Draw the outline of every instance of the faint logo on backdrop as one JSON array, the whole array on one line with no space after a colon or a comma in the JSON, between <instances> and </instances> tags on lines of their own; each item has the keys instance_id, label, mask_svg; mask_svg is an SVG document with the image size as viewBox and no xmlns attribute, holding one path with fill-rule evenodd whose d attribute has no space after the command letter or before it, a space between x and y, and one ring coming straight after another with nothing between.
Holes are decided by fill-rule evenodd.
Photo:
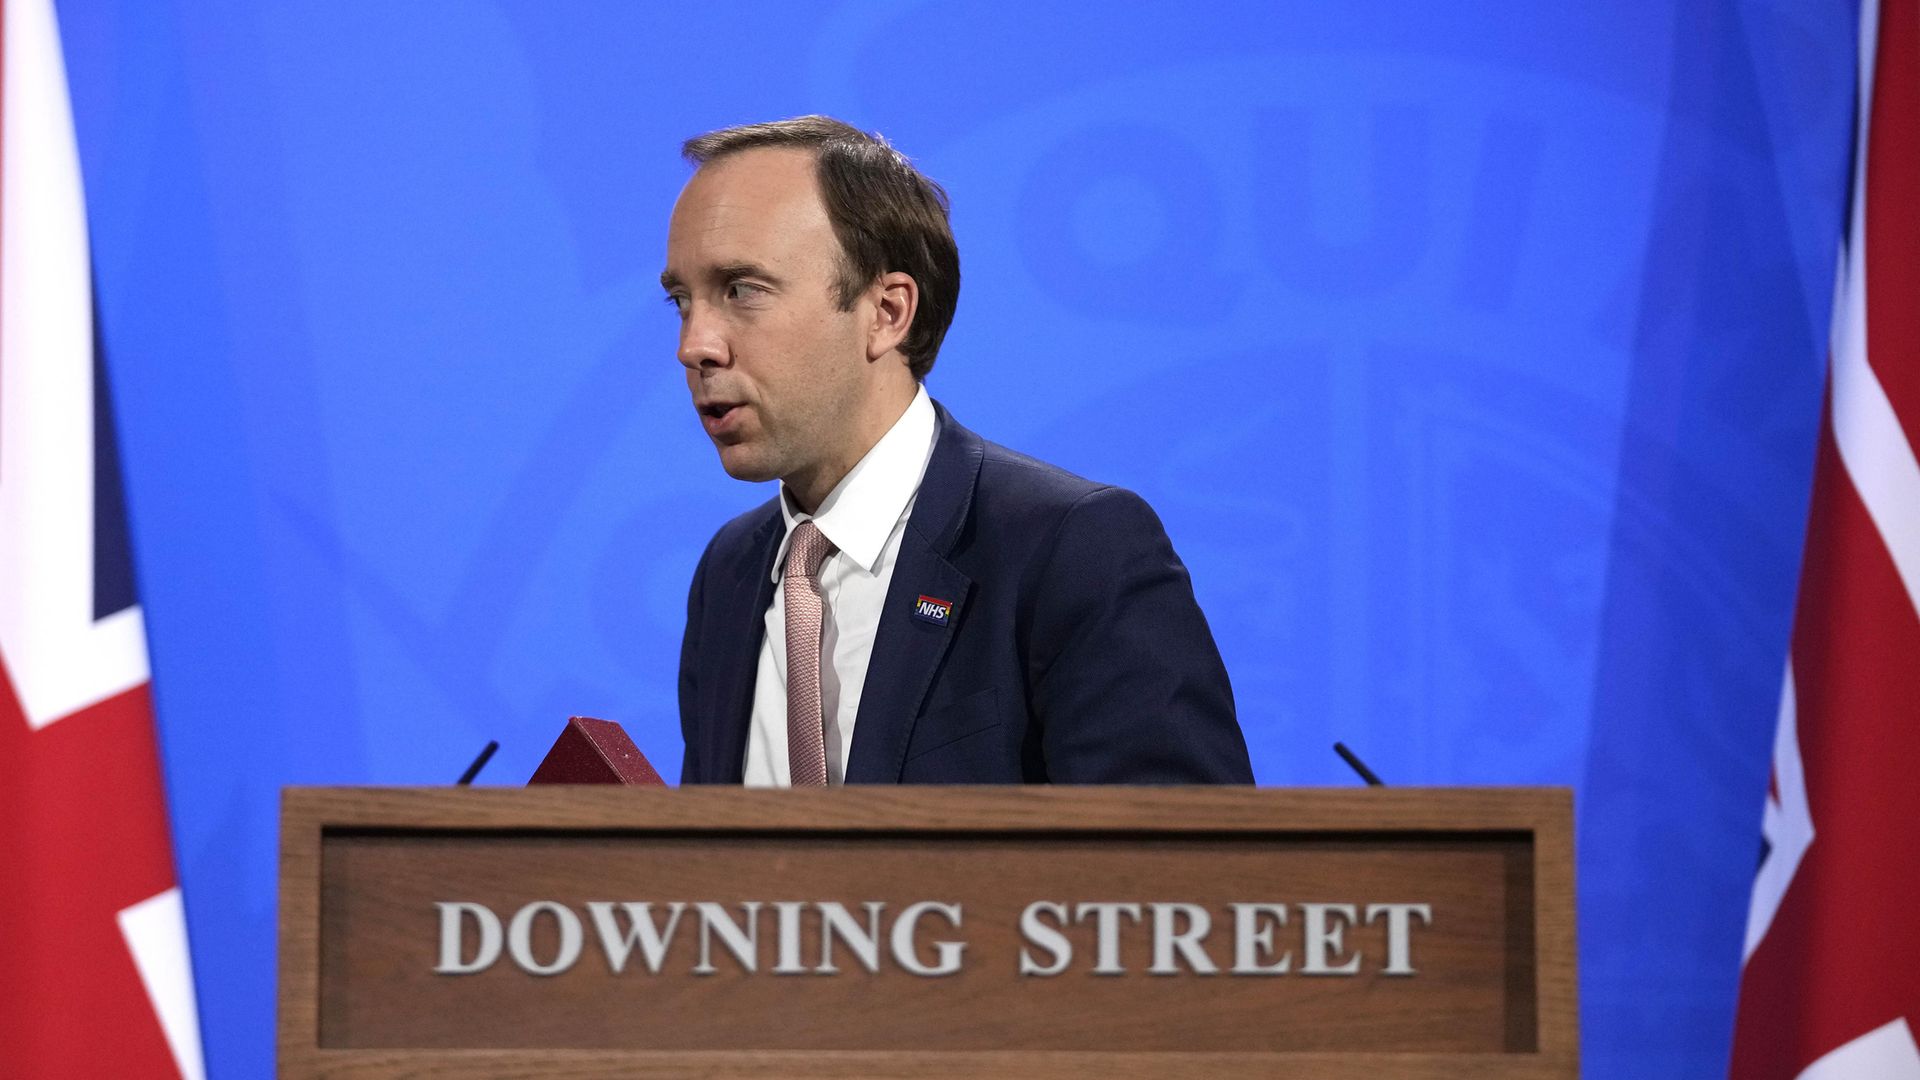
<instances>
[{"instance_id":1,"label":"faint logo on backdrop","mask_svg":"<svg viewBox=\"0 0 1920 1080\"><path fill-rule=\"evenodd\" d=\"M973 228L962 240L1020 278L976 290L967 334L992 339L967 361L1019 372L1018 390L1046 400L1046 422L1022 448L1143 491L1167 519L1223 646L1255 753L1294 778L1341 779L1337 763L1299 760L1336 736L1361 739L1401 775L1572 780L1581 761L1618 447L1614 437L1630 358L1614 298L1637 271L1636 253L1598 222L1536 219L1543 187L1580 181L1568 158L1596 134L1577 122L1592 94L1485 68L1318 57L1233 61L1116 79L988 125L940 156L950 175L997 155L1001 168L957 189ZM1651 118L1616 102L1604 140L1639 150L1657 133ZM1052 323L1024 345L1001 321L1038 322ZM1621 216L1635 209L1626 194L1607 190L1595 202ZM1593 255L1571 269L1551 262L1571 242Z\"/></svg>"}]
</instances>

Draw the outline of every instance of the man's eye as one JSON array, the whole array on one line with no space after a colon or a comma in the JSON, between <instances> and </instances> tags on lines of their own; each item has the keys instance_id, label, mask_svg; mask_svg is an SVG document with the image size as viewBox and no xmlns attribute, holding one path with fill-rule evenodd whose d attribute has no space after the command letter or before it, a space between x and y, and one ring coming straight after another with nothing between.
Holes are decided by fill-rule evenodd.
<instances>
[{"instance_id":1,"label":"man's eye","mask_svg":"<svg viewBox=\"0 0 1920 1080\"><path fill-rule=\"evenodd\" d=\"M726 293L729 299L736 300L749 299L763 292L761 288L750 283L737 281L730 283L727 287Z\"/></svg>"},{"instance_id":2,"label":"man's eye","mask_svg":"<svg viewBox=\"0 0 1920 1080\"><path fill-rule=\"evenodd\" d=\"M665 303L675 308L677 312L682 318L686 317L688 306L687 297L675 294L669 294L663 298Z\"/></svg>"}]
</instances>

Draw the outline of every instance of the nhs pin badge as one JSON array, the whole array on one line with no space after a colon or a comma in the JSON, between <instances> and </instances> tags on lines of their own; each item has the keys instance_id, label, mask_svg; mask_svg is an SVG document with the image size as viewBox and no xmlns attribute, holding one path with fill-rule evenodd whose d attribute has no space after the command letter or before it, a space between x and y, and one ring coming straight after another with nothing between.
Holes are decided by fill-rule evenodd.
<instances>
[{"instance_id":1,"label":"nhs pin badge","mask_svg":"<svg viewBox=\"0 0 1920 1080\"><path fill-rule=\"evenodd\" d=\"M923 595L919 595L914 608L915 617L933 624L943 626L948 625L953 605L952 601Z\"/></svg>"}]
</instances>

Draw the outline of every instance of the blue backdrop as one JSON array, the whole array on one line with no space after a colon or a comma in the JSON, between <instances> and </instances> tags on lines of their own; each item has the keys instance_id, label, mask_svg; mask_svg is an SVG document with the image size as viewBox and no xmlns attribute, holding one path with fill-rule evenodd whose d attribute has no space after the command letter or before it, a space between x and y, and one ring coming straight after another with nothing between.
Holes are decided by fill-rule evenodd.
<instances>
[{"instance_id":1,"label":"blue backdrop","mask_svg":"<svg viewBox=\"0 0 1920 1080\"><path fill-rule=\"evenodd\" d=\"M1328 743L1347 739L1393 784L1571 784L1578 794L1584 1056L1591 1076L1680 1079L1722 1073L1806 505L1848 149L1856 16L1846 2L1270 3L1065 8L1019 4L276 3L263 0L60 0L207 1050L215 1077L267 1076L271 1063L277 790L284 784L448 783L489 737L504 742L486 780L522 782L569 713L618 718L656 762L678 765L674 668L687 579L718 523L770 493L725 479L688 405L657 276L684 137L719 125L823 110L885 132L951 191L967 287L930 388L968 425L1017 448L1142 492L1163 514L1222 644L1262 784L1350 784Z\"/></svg>"}]
</instances>

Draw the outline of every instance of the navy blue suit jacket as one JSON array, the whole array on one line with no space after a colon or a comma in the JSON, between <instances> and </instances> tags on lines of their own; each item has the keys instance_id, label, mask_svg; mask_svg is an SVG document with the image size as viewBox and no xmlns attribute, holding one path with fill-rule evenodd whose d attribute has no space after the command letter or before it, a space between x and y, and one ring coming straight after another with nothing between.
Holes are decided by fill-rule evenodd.
<instances>
[{"instance_id":1,"label":"navy blue suit jacket","mask_svg":"<svg viewBox=\"0 0 1920 1080\"><path fill-rule=\"evenodd\" d=\"M1153 510L1130 491L1096 484L981 439L936 404L936 441L903 537L879 623L853 732L845 780L850 783L1251 783L1248 751L1236 719L1229 680L1183 567ZM772 568L784 525L777 502L771 501L723 525L710 543L691 582L678 693L685 746L681 783L741 783L765 612L772 600ZM922 595L953 603L944 623L915 616Z\"/></svg>"}]
</instances>

